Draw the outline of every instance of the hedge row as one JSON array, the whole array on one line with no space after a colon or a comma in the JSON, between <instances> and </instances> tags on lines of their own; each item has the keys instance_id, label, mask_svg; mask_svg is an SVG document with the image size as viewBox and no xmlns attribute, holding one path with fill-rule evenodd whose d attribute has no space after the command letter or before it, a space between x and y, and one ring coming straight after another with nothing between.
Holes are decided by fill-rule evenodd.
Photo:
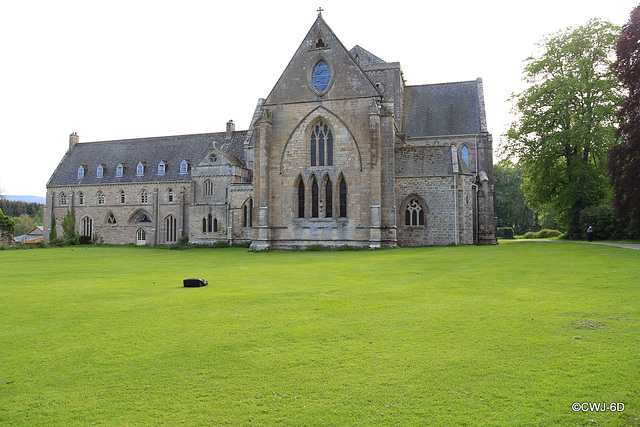
<instances>
[{"instance_id":1,"label":"hedge row","mask_svg":"<svg viewBox=\"0 0 640 427\"><path fill-rule=\"evenodd\" d=\"M557 230L543 229L537 232L533 232L531 231L524 234L524 238L527 239L543 239L557 237L562 236L563 233Z\"/></svg>"}]
</instances>

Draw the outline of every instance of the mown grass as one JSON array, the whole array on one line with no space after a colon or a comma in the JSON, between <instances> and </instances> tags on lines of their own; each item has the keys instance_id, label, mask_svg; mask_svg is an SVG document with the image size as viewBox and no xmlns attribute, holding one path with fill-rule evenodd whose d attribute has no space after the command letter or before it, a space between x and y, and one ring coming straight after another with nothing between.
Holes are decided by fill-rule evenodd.
<instances>
[{"instance_id":1,"label":"mown grass","mask_svg":"<svg viewBox=\"0 0 640 427\"><path fill-rule=\"evenodd\" d=\"M243 248L172 251L154 248L90 246L0 252L0 425L607 425L639 425L640 251L565 242L519 242L490 247L443 247L354 252L282 252L250 253ZM624 402L625 412L572 412L573 402ZM205 288L182 288L182 278L203 277L210 281Z\"/></svg>"}]
</instances>

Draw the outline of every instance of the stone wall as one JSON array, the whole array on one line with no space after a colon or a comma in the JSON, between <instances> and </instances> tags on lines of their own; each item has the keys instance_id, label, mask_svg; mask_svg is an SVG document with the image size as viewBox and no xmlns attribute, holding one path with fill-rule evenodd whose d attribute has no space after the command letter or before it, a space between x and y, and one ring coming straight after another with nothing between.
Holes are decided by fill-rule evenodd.
<instances>
[{"instance_id":1,"label":"stone wall","mask_svg":"<svg viewBox=\"0 0 640 427\"><path fill-rule=\"evenodd\" d=\"M313 104L309 103L275 106L272 117L273 129L269 155L269 226L274 247L295 247L316 244L335 246L345 244L368 245L369 235L371 192L370 181L371 156L368 144L370 139L368 114L371 100L350 100ZM333 166L311 166L309 141L312 128L321 119L331 128L333 135ZM312 176L316 179L320 188L320 198L321 212L319 218L311 218L311 188ZM339 218L339 183L342 176L347 181L347 218ZM301 178L305 184L306 210L305 218L298 218L297 203L297 186ZM324 182L331 180L333 191L333 213L331 217L325 217Z\"/></svg>"},{"instance_id":2,"label":"stone wall","mask_svg":"<svg viewBox=\"0 0 640 427\"><path fill-rule=\"evenodd\" d=\"M395 164L396 178L395 176L396 205L398 209L396 218L398 245L405 246L445 245L456 244L473 244L473 210L472 175L465 173L454 173L451 146L441 146L427 145L421 146L414 145L396 148ZM405 225L405 211L408 203L413 198L417 199L425 212L424 225Z\"/></svg>"},{"instance_id":3,"label":"stone wall","mask_svg":"<svg viewBox=\"0 0 640 427\"><path fill-rule=\"evenodd\" d=\"M107 185L101 186L78 186L49 188L45 210L45 220L44 239L48 242L51 229L51 219L55 217L58 237L63 238L62 221L71 208L76 216L76 230L81 234L83 218L88 217L92 222L93 233L97 233L99 240L104 243L115 244L136 244L136 230L143 228L147 235L146 244L150 245L172 243L167 241L165 219L171 214L177 219L176 240L188 231L189 223L187 211L190 186L188 182L175 182L169 183ZM139 222L143 213L150 218L152 222ZM62 205L60 196L63 191L66 195L67 203ZM143 190L147 193L146 204L142 199ZM99 192L104 196L103 203L99 203ZM121 201L121 191L125 196L124 204ZM116 223L110 223L111 213Z\"/></svg>"}]
</instances>

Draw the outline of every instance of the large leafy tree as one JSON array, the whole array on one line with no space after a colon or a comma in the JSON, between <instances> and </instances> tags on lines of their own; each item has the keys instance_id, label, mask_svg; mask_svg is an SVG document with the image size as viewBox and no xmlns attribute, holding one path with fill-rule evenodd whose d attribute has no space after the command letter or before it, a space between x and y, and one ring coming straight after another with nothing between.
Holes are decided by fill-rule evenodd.
<instances>
[{"instance_id":1,"label":"large leafy tree","mask_svg":"<svg viewBox=\"0 0 640 427\"><path fill-rule=\"evenodd\" d=\"M616 51L617 59L613 67L620 81L626 89L628 94L617 114L619 126L616 136L618 144L611 149L609 155L609 170L614 193L613 203L619 215L626 217L630 217L640 221L640 185L638 181L640 177L640 5L632 11L628 24L624 25L616 45Z\"/></svg>"},{"instance_id":2,"label":"large leafy tree","mask_svg":"<svg viewBox=\"0 0 640 427\"><path fill-rule=\"evenodd\" d=\"M567 225L570 239L580 237L579 215L581 210L606 198L608 190L606 168L607 150L613 145L615 131L614 122L617 106L621 98L619 84L611 70L613 48L620 29L605 21L594 19L581 26L556 33L544 39L538 45L540 53L527 59L523 76L529 87L512 98L517 119L508 130L505 152L518 159L525 173L523 188L528 206L542 214L553 208Z\"/></svg>"}]
</instances>

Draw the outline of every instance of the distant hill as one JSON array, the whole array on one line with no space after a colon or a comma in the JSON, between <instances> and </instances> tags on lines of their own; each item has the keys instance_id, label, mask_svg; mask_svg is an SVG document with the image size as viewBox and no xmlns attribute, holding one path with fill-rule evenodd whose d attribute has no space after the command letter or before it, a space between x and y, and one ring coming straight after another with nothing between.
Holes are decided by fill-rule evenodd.
<instances>
[{"instance_id":1,"label":"distant hill","mask_svg":"<svg viewBox=\"0 0 640 427\"><path fill-rule=\"evenodd\" d=\"M10 201L21 201L29 203L34 203L45 204L47 200L43 197L34 196L22 195L7 195L2 197Z\"/></svg>"}]
</instances>

